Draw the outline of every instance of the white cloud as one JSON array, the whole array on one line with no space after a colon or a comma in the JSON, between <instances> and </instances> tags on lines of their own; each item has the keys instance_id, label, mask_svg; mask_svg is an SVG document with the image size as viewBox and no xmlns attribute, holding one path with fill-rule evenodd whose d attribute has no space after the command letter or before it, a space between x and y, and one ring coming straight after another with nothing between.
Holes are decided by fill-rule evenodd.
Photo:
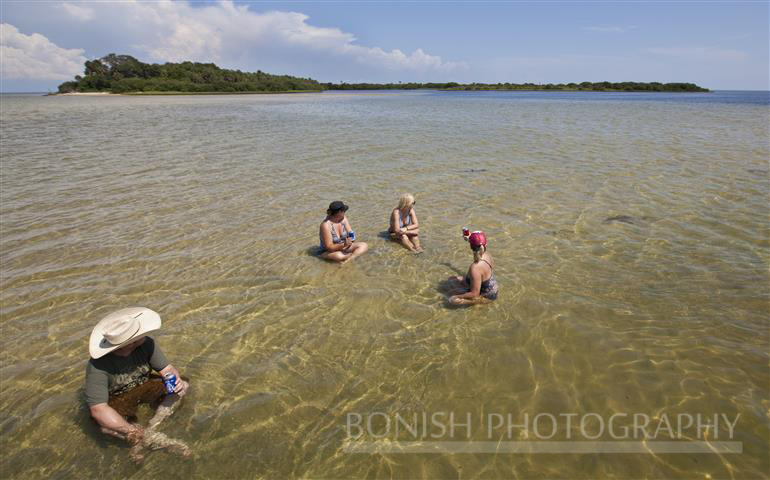
<instances>
[{"instance_id":1,"label":"white cloud","mask_svg":"<svg viewBox=\"0 0 770 480\"><path fill-rule=\"evenodd\" d=\"M86 60L83 49L67 49L59 47L43 35L36 33L29 35L20 32L15 26L3 22L0 26L0 75L4 79L33 79L56 80L70 80L77 74L81 73Z\"/></svg>"},{"instance_id":2,"label":"white cloud","mask_svg":"<svg viewBox=\"0 0 770 480\"><path fill-rule=\"evenodd\" d=\"M468 68L464 62L447 62L418 48L411 53L405 53L398 49L387 51L380 48L358 45L354 35L332 27L311 26L308 15L296 12L275 11L260 13L251 11L248 6L238 6L229 0L206 6L194 6L188 3L163 0L158 2L130 2L107 5L98 3L92 4L98 18L117 17L127 19L133 26L143 25L141 34L134 37L142 40L132 45L136 50L147 53L153 61L178 61L187 60L244 66L249 63L264 63L264 58L287 57L315 58L316 62L333 61L337 63L362 64L378 70L423 73L444 73ZM119 23L114 28L121 28Z\"/></svg>"},{"instance_id":3,"label":"white cloud","mask_svg":"<svg viewBox=\"0 0 770 480\"><path fill-rule=\"evenodd\" d=\"M585 26L580 28L585 31L599 32L602 33L622 33L636 28L636 26Z\"/></svg>"},{"instance_id":4,"label":"white cloud","mask_svg":"<svg viewBox=\"0 0 770 480\"><path fill-rule=\"evenodd\" d=\"M94 11L87 7L81 5L77 5L70 3L65 2L60 5L61 9L65 11L68 15L77 20L82 21L88 21L93 19L95 15Z\"/></svg>"},{"instance_id":5,"label":"white cloud","mask_svg":"<svg viewBox=\"0 0 770 480\"><path fill-rule=\"evenodd\" d=\"M237 5L230 0L209 4L180 0L93 2L85 3L69 0L50 4L31 2L25 6L27 18L43 19L56 25L37 32L66 39L85 49L89 58L99 58L109 53L130 54L145 62L174 62L183 61L212 62L226 68L310 77L322 81L447 81L469 71L467 63L447 61L423 48L385 50L375 45L362 45L355 35L332 25L316 26L305 13L286 11L256 11L257 4ZM84 51L60 49L41 34L23 35L14 27L10 27L8 36L25 45L10 45L10 40L3 42L3 78L37 75L37 79L66 80L83 71ZM48 45L43 51L30 51L32 40Z\"/></svg>"},{"instance_id":6,"label":"white cloud","mask_svg":"<svg viewBox=\"0 0 770 480\"><path fill-rule=\"evenodd\" d=\"M744 52L738 50L696 46L697 47L673 47L651 48L646 49L645 51L652 54L665 56L683 60L708 61L726 61L731 62L747 60L748 55Z\"/></svg>"}]
</instances>

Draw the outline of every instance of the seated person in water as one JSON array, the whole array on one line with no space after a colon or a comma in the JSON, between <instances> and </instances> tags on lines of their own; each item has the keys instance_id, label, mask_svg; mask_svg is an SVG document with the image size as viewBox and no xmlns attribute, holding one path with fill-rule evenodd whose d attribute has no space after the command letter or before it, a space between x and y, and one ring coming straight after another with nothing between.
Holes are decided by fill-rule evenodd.
<instances>
[{"instance_id":1,"label":"seated person in water","mask_svg":"<svg viewBox=\"0 0 770 480\"><path fill-rule=\"evenodd\" d=\"M368 249L368 245L364 242L354 241L349 234L353 231L345 214L348 209L347 205L340 201L335 201L330 203L326 217L319 226L320 248L320 256L327 260L343 263L353 259L365 253Z\"/></svg>"},{"instance_id":2,"label":"seated person in water","mask_svg":"<svg viewBox=\"0 0 770 480\"><path fill-rule=\"evenodd\" d=\"M389 233L392 239L400 242L406 248L413 252L418 253L422 252L423 250L420 244L419 233L419 225L416 213L413 207L416 203L413 196L407 193L400 196L398 207L394 208L391 214L390 219Z\"/></svg>"},{"instance_id":3,"label":"seated person in water","mask_svg":"<svg viewBox=\"0 0 770 480\"><path fill-rule=\"evenodd\" d=\"M475 231L469 236L468 241L474 257L474 261L470 266L465 277L459 276L450 278L450 282L458 283L465 293L454 295L449 299L451 303L457 305L465 305L483 302L487 300L496 300L498 293L498 286L493 271L493 261L491 255L486 251L487 241L485 234L480 231Z\"/></svg>"},{"instance_id":4,"label":"seated person in water","mask_svg":"<svg viewBox=\"0 0 770 480\"><path fill-rule=\"evenodd\" d=\"M126 440L132 445L130 456L136 461L142 461L145 449L166 448L170 451L185 456L190 456L190 448L180 441L168 437L156 430L161 421L170 415L188 390L188 384L166 358L154 340L146 334L161 327L161 319L157 313L147 308L135 307L116 311L102 319L92 330L89 345L90 360L86 368L85 387L85 399L92 417L99 425L103 433ZM147 403L156 411L146 427L142 427L137 421L137 409L140 403ZM168 393L162 376L151 373L156 370L161 375L172 374L177 377L173 393Z\"/></svg>"}]
</instances>

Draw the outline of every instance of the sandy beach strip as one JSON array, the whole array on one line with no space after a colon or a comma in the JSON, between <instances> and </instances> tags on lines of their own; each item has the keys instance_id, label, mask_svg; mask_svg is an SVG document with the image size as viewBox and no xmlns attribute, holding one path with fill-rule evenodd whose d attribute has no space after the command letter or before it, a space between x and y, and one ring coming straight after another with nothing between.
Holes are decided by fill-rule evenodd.
<instances>
[{"instance_id":1,"label":"sandy beach strip","mask_svg":"<svg viewBox=\"0 0 770 480\"><path fill-rule=\"evenodd\" d=\"M116 94L108 92L70 92L66 93L53 93L49 95L70 96L118 96L122 94Z\"/></svg>"}]
</instances>

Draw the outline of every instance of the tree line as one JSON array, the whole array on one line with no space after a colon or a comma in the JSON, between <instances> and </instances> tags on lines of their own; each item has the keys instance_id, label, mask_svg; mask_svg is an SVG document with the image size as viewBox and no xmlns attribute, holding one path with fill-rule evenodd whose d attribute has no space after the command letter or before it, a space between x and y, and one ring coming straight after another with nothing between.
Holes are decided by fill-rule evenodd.
<instances>
[{"instance_id":1,"label":"tree line","mask_svg":"<svg viewBox=\"0 0 770 480\"><path fill-rule=\"evenodd\" d=\"M460 84L455 82L443 83L391 83L385 84L363 83L344 83L336 84L328 83L322 84L326 89L341 90L348 90L431 89L472 91L487 90L522 90L585 91L616 91L639 92L706 92L710 90L691 83L630 82L608 82L589 82L560 84L507 83L486 84L482 83Z\"/></svg>"},{"instance_id":2,"label":"tree line","mask_svg":"<svg viewBox=\"0 0 770 480\"><path fill-rule=\"evenodd\" d=\"M692 83L589 82L561 84L507 83L486 84L482 83L461 84L456 82L432 83L324 83L308 78L268 74L261 71L251 72L223 69L212 63L183 62L179 63L152 64L144 63L129 55L117 55L113 53L99 59L86 61L84 75L75 77L73 81L63 82L58 88L59 93L82 92L103 92L122 93L145 92L224 93L275 92L338 90L405 90L428 89L473 91L480 90L610 91L659 92L708 92L709 90Z\"/></svg>"},{"instance_id":3,"label":"tree line","mask_svg":"<svg viewBox=\"0 0 770 480\"><path fill-rule=\"evenodd\" d=\"M85 61L84 76L76 76L74 80L62 83L58 88L59 93L82 92L101 92L106 91L114 93L145 92L182 92L193 93L216 92L232 93L306 91L319 91L325 89L318 82L309 78L301 78L285 75L272 75L259 71L251 73L220 68L212 63L183 62L179 63L151 64L144 63L129 55L110 54L100 59Z\"/></svg>"}]
</instances>

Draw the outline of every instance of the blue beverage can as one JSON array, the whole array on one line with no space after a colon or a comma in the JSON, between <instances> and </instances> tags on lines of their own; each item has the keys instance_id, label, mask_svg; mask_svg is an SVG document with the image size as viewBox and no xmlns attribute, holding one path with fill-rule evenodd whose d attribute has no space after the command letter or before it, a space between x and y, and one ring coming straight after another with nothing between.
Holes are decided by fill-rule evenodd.
<instances>
[{"instance_id":1,"label":"blue beverage can","mask_svg":"<svg viewBox=\"0 0 770 480\"><path fill-rule=\"evenodd\" d=\"M352 242L354 242L356 237L355 236L355 232L356 231L352 230L348 233L348 236Z\"/></svg>"},{"instance_id":2,"label":"blue beverage can","mask_svg":"<svg viewBox=\"0 0 770 480\"><path fill-rule=\"evenodd\" d=\"M177 376L172 373L168 373L163 376L163 380L167 391L169 393L174 393L174 389L176 385L177 381Z\"/></svg>"}]
</instances>

